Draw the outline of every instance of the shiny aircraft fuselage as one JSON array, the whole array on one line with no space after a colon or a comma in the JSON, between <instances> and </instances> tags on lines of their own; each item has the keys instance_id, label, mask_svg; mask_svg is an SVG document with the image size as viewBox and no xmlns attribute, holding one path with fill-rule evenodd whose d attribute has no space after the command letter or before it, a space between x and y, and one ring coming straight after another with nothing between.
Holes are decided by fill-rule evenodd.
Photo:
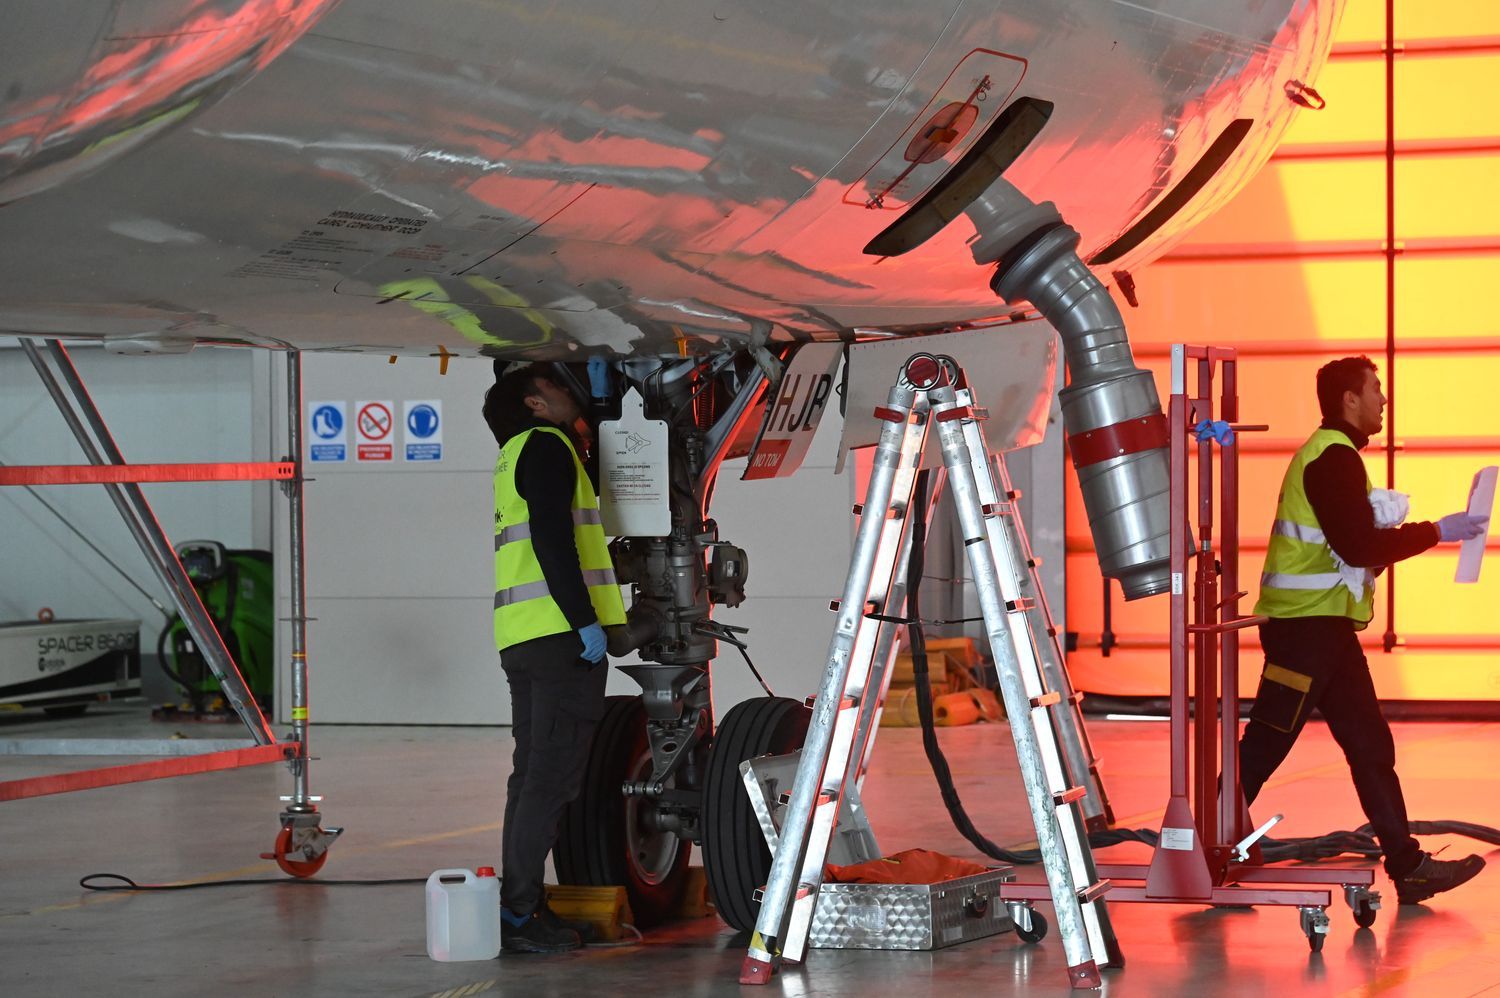
<instances>
[{"instance_id":1,"label":"shiny aircraft fuselage","mask_svg":"<svg viewBox=\"0 0 1500 998\"><path fill-rule=\"evenodd\" d=\"M942 330L1007 314L969 248L976 225L963 215L902 256L870 256L865 246L944 176L1007 104L1027 96L1053 105L1049 120L1003 176L1033 202L1051 201L1081 236L1085 260L1132 228L1177 185L1234 121L1249 129L1202 188L1135 247L1095 269L1104 280L1156 257L1262 167L1298 109L1288 92L1313 81L1329 47L1339 0L988 0L704 0L524 2L520 0L127 0L113 5L71 1L29 4L0 46L0 332L103 337L157 350L198 340L346 350L565 358L579 351L658 356L732 349L756 338L825 338ZM938 112L951 105L973 120L949 148L919 156Z\"/></svg>"}]
</instances>

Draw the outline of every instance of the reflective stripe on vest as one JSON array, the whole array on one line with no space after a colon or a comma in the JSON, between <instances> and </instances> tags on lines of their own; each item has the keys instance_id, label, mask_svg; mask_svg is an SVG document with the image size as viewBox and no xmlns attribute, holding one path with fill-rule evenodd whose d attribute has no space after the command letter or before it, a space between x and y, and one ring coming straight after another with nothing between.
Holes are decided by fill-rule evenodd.
<instances>
[{"instance_id":1,"label":"reflective stripe on vest","mask_svg":"<svg viewBox=\"0 0 1500 998\"><path fill-rule=\"evenodd\" d=\"M1358 595L1352 593L1306 495L1303 479L1305 468L1331 446L1353 446L1346 433L1323 427L1313 433L1294 455L1283 478L1261 578L1261 591L1253 613L1278 618L1317 616L1349 616L1360 629L1373 617L1373 586L1367 581ZM1371 488L1366 476L1366 492Z\"/></svg>"},{"instance_id":2,"label":"reflective stripe on vest","mask_svg":"<svg viewBox=\"0 0 1500 998\"><path fill-rule=\"evenodd\" d=\"M496 647L500 649L545 636L574 630L553 597L532 544L530 507L516 489L515 470L523 449L533 433L553 433L566 444L574 462L575 486L571 504L573 535L581 572L597 621L606 626L625 622L623 602L609 554L597 499L590 481L567 435L553 427L534 427L512 437L501 449L495 469L495 571L494 624Z\"/></svg>"},{"instance_id":3,"label":"reflective stripe on vest","mask_svg":"<svg viewBox=\"0 0 1500 998\"><path fill-rule=\"evenodd\" d=\"M521 540L529 540L532 535L530 521L524 523L516 524L503 528L500 532L495 535L495 550L499 551L503 545ZM602 524L602 517L598 509L579 509L572 512L572 519L575 526L586 524Z\"/></svg>"}]
</instances>

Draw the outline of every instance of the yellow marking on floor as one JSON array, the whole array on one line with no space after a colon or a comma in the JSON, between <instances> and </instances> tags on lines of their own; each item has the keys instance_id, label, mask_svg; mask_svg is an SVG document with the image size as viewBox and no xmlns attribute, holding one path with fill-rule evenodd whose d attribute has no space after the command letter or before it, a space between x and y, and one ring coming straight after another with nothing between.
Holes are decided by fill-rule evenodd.
<instances>
[{"instance_id":1,"label":"yellow marking on floor","mask_svg":"<svg viewBox=\"0 0 1500 998\"><path fill-rule=\"evenodd\" d=\"M492 979L459 986L443 992L434 993L430 998L466 998L493 989L498 984L498 979Z\"/></svg>"},{"instance_id":2,"label":"yellow marking on floor","mask_svg":"<svg viewBox=\"0 0 1500 998\"><path fill-rule=\"evenodd\" d=\"M1422 958L1409 966L1397 968L1363 985L1341 992L1341 998L1369 998L1409 985L1421 985L1422 976L1474 955L1476 951L1492 952L1494 947L1500 946L1500 932L1490 932L1477 940L1453 945Z\"/></svg>"}]
</instances>

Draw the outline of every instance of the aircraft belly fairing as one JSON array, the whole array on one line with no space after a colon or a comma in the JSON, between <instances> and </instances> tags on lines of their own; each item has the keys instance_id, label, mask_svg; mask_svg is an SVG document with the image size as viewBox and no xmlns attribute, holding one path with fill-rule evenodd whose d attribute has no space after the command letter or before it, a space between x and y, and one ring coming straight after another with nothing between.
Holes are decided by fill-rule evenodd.
<instances>
[{"instance_id":1,"label":"aircraft belly fairing","mask_svg":"<svg viewBox=\"0 0 1500 998\"><path fill-rule=\"evenodd\" d=\"M343 3L236 92L171 122L94 172L0 206L0 327L24 333L244 341L315 348L562 357L577 349L646 355L710 352L761 337L846 338L853 330L931 332L1007 314L969 251L976 223L959 217L901 257L866 256L862 248L951 171L1012 99L1027 96L1052 103L1050 118L1003 174L1033 202L1051 201L1081 235L1084 258L1122 234L1171 189L1233 120L1254 122L1209 183L1160 229L1099 272L1131 268L1162 252L1196 219L1221 203L1263 163L1292 116L1286 81L1311 79L1326 52L1337 3L1284 0L1254 10L1202 0L1161 0L1149 6L1065 0L1020 4L872 2L709 7L683 0L639 10L604 4L441 3Z\"/></svg>"}]
</instances>

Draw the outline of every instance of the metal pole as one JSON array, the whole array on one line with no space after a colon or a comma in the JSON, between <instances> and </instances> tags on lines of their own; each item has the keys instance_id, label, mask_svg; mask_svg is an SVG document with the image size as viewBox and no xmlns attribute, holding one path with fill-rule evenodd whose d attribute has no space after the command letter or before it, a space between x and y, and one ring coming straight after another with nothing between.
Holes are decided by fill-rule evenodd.
<instances>
[{"instance_id":1,"label":"metal pole","mask_svg":"<svg viewBox=\"0 0 1500 998\"><path fill-rule=\"evenodd\" d=\"M302 454L302 395L300 350L290 349L287 353L287 403L289 460L295 464L295 475L283 485L289 504L289 554L291 613L291 661L290 665L292 738L299 746L298 756L290 762L295 785L288 811L317 811L309 796L309 728L308 669L306 651L306 602Z\"/></svg>"},{"instance_id":2,"label":"metal pole","mask_svg":"<svg viewBox=\"0 0 1500 998\"><path fill-rule=\"evenodd\" d=\"M1395 0L1385 0L1385 207L1386 221L1385 244L1386 298L1386 392L1387 396L1386 427L1386 488L1395 489L1396 430L1396 229L1395 224L1396 188L1395 83ZM1387 622L1383 640L1384 652L1391 653L1397 645L1396 616L1395 565L1387 566Z\"/></svg>"},{"instance_id":3,"label":"metal pole","mask_svg":"<svg viewBox=\"0 0 1500 998\"><path fill-rule=\"evenodd\" d=\"M106 485L111 498L152 569L156 573L219 682L226 700L235 710L258 745L271 745L277 741L216 629L138 484ZM48 347L74 398L71 403L32 341L23 337L19 342L90 462L96 465L125 463L115 442L91 398L65 347L58 340L47 340ZM91 439L77 410L81 410L98 443Z\"/></svg>"},{"instance_id":4,"label":"metal pole","mask_svg":"<svg viewBox=\"0 0 1500 998\"><path fill-rule=\"evenodd\" d=\"M1221 634L1220 710L1221 714L1221 772L1219 796L1219 828L1223 842L1240 842L1252 830L1241 826L1239 767L1238 761L1239 713L1238 669L1239 659L1239 630L1230 628ZM1226 596L1217 622L1231 622L1239 617L1239 569L1238 450L1237 440L1220 447L1221 483L1220 487L1222 591ZM1223 359L1220 418L1229 423L1238 422L1237 377L1237 359Z\"/></svg>"}]
</instances>

